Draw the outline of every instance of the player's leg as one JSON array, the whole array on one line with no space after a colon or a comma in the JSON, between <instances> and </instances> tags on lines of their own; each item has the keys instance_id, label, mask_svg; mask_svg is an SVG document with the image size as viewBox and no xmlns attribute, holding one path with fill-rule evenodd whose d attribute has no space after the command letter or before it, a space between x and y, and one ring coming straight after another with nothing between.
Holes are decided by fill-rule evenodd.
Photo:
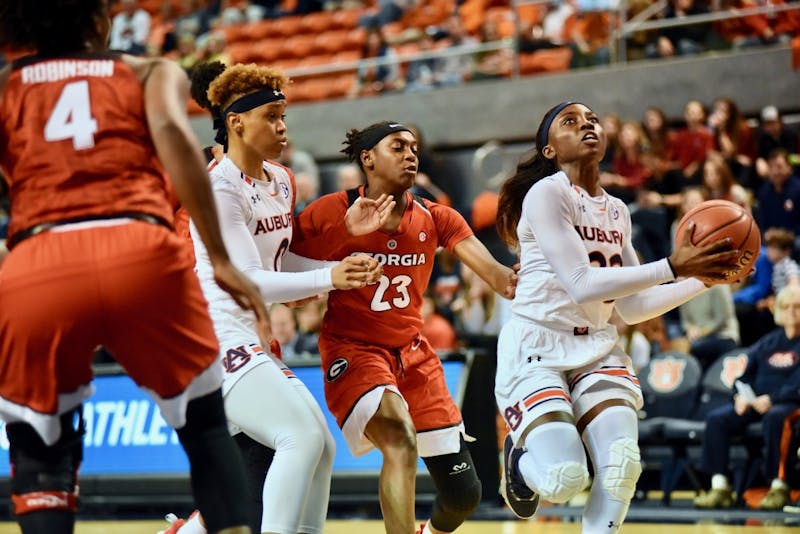
<instances>
[{"instance_id":1,"label":"player's leg","mask_svg":"<svg viewBox=\"0 0 800 534\"><path fill-rule=\"evenodd\" d=\"M430 517L423 531L426 534L434 534L455 531L474 511L480 503L482 491L481 483L477 475L471 455L462 436L460 436L460 448L458 452L426 457L422 457L437 489L437 494Z\"/></svg>"},{"instance_id":2,"label":"player's leg","mask_svg":"<svg viewBox=\"0 0 800 534\"><path fill-rule=\"evenodd\" d=\"M383 459L379 482L379 498L387 534L407 534L414 531L415 513L415 489L417 460L418 456L415 429L404 400L398 393L385 389L377 410L366 425L364 434L375 447L381 451Z\"/></svg>"},{"instance_id":3,"label":"player's leg","mask_svg":"<svg viewBox=\"0 0 800 534\"><path fill-rule=\"evenodd\" d=\"M502 329L498 344L498 367L495 390L498 407L509 429L505 444L503 457L504 467L500 490L513 512L520 518L531 518L537 509L539 497L555 502L565 502L583 489L588 478L587 463L582 443L574 425L572 403L563 373L549 367L547 361L535 356L542 351L531 345L530 339L539 339L549 334L543 331L532 336L528 326L515 322L509 322ZM561 345L561 340L555 340L556 346Z\"/></svg>"},{"instance_id":4,"label":"player's leg","mask_svg":"<svg viewBox=\"0 0 800 534\"><path fill-rule=\"evenodd\" d=\"M229 421L253 439L275 450L274 458L265 479L261 496L263 507L260 532L287 534L297 533L311 484L326 446L327 429L321 425L298 391L296 384L297 378L288 378L274 360L252 368L230 388L225 398L226 411Z\"/></svg>"},{"instance_id":5,"label":"player's leg","mask_svg":"<svg viewBox=\"0 0 800 534\"><path fill-rule=\"evenodd\" d=\"M221 392L222 369L218 362L218 347L207 305L193 269L193 258L180 238L164 228L142 223L133 223L116 228L103 250L114 269L100 270L98 283L103 295L102 344L107 347L136 383L143 387L156 401L166 422L175 428L189 460L193 493L209 532L249 533L246 483L241 455L228 431ZM137 243L136 251L124 243Z\"/></svg>"},{"instance_id":6,"label":"player's leg","mask_svg":"<svg viewBox=\"0 0 800 534\"><path fill-rule=\"evenodd\" d=\"M260 443L244 433L240 432L234 435L234 440L242 455L245 467L248 489L248 497L250 505L251 522L250 523L251 529L255 534L260 532L263 511L262 496L263 488L267 473L274 457L274 450Z\"/></svg>"},{"instance_id":7,"label":"player's leg","mask_svg":"<svg viewBox=\"0 0 800 534\"><path fill-rule=\"evenodd\" d=\"M420 338L402 351L405 373L400 383L401 392L406 400L416 430L419 455L423 457L437 490L432 512L423 532L427 533L452 532L472 514L480 501L482 488L470 453L463 438L464 430L461 413L448 391L442 364L436 353L424 338Z\"/></svg>"},{"instance_id":8,"label":"player's leg","mask_svg":"<svg viewBox=\"0 0 800 534\"><path fill-rule=\"evenodd\" d=\"M320 429L324 429L324 446L317 465L311 480L310 486L301 518L298 532L305 534L314 534L323 532L330 496L330 489L333 464L336 452L336 445L333 437L328 428L325 416L311 393L300 381L295 380L299 383L295 385L298 394L314 415L318 423Z\"/></svg>"},{"instance_id":9,"label":"player's leg","mask_svg":"<svg viewBox=\"0 0 800 534\"><path fill-rule=\"evenodd\" d=\"M83 426L80 417L80 407L66 413L60 417L61 435L55 443L47 445L33 427L26 423L9 423L6 428L10 446L11 486L13 512L24 534L69 533L73 531L77 499L77 472L82 459Z\"/></svg>"},{"instance_id":10,"label":"player's leg","mask_svg":"<svg viewBox=\"0 0 800 534\"><path fill-rule=\"evenodd\" d=\"M629 357L620 351L614 350L608 356L586 368L570 373L570 379L577 427L589 453L594 469L594 478L589 497L584 510L582 532L587 534L601 532L616 532L624 520L642 470L638 442L638 421L637 410L642 406L642 397L637 378L633 372Z\"/></svg>"}]
</instances>

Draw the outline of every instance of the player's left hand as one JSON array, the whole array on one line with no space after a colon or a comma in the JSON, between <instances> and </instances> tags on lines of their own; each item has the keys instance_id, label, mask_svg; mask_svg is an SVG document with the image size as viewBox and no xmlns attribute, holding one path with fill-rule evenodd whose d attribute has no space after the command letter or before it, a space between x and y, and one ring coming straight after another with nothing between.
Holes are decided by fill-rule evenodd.
<instances>
[{"instance_id":1,"label":"player's left hand","mask_svg":"<svg viewBox=\"0 0 800 534\"><path fill-rule=\"evenodd\" d=\"M364 197L359 197L348 209L345 216L345 224L348 231L352 236L364 235L377 230L385 224L396 204L392 195L383 194L377 199L371 199Z\"/></svg>"}]
</instances>

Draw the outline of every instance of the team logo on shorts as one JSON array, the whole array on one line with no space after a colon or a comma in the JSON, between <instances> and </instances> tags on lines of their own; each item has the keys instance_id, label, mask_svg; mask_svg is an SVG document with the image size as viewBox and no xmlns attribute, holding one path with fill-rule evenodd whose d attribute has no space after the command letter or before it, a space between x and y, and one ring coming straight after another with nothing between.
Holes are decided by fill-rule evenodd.
<instances>
[{"instance_id":1,"label":"team logo on shorts","mask_svg":"<svg viewBox=\"0 0 800 534\"><path fill-rule=\"evenodd\" d=\"M343 358L338 358L331 363L327 370L326 375L326 381L331 382L335 380L345 372L349 364L347 360Z\"/></svg>"},{"instance_id":2,"label":"team logo on shorts","mask_svg":"<svg viewBox=\"0 0 800 534\"><path fill-rule=\"evenodd\" d=\"M523 417L523 413L520 407L520 402L513 405L506 407L503 414L505 420L509 427L512 431L517 429L520 425L522 421Z\"/></svg>"},{"instance_id":3,"label":"team logo on shorts","mask_svg":"<svg viewBox=\"0 0 800 534\"><path fill-rule=\"evenodd\" d=\"M396 240L392 239L390 239L387 244L387 246L390 250L394 250L397 248L397 244Z\"/></svg>"},{"instance_id":4,"label":"team logo on shorts","mask_svg":"<svg viewBox=\"0 0 800 534\"><path fill-rule=\"evenodd\" d=\"M420 242L424 242L427 240L427 236L425 232L420 232L419 235L419 240Z\"/></svg>"}]
</instances>

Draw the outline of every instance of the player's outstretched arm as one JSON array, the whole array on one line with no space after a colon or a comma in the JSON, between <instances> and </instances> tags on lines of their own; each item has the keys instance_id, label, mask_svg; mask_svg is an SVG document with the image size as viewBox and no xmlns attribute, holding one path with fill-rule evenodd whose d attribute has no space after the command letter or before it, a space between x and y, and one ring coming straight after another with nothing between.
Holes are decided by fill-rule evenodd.
<instances>
[{"instance_id":1,"label":"player's outstretched arm","mask_svg":"<svg viewBox=\"0 0 800 534\"><path fill-rule=\"evenodd\" d=\"M456 256L468 267L481 277L496 292L505 298L510 299L514 298L518 277L514 270L498 262L478 238L473 235L456 244L453 250Z\"/></svg>"},{"instance_id":2,"label":"player's outstretched arm","mask_svg":"<svg viewBox=\"0 0 800 534\"><path fill-rule=\"evenodd\" d=\"M215 278L220 287L229 293L240 306L254 311L257 317L262 342L268 342L271 337L268 312L256 286L231 264L221 236L217 214L206 169L199 144L191 129L185 110L189 87L188 79L181 68L168 60L150 60L154 62L144 83L146 115L150 132L159 158L164 165L182 205L187 209L207 250L215 272Z\"/></svg>"}]
</instances>

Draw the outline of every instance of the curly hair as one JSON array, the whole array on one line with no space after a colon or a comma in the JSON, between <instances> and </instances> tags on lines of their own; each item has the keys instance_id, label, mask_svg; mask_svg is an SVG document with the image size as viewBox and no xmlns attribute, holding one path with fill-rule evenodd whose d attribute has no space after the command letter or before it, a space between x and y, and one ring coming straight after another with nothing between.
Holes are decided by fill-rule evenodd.
<instances>
[{"instance_id":1,"label":"curly hair","mask_svg":"<svg viewBox=\"0 0 800 534\"><path fill-rule=\"evenodd\" d=\"M34 50L43 55L83 50L86 40L97 37L95 23L97 17L107 17L108 9L108 0L1 0L0 5L0 46L24 50Z\"/></svg>"},{"instance_id":2,"label":"curly hair","mask_svg":"<svg viewBox=\"0 0 800 534\"><path fill-rule=\"evenodd\" d=\"M236 99L242 96L268 87L277 90L282 90L290 83L290 79L279 69L251 64L237 64L228 67L210 83L207 93L207 99L212 107L223 109Z\"/></svg>"}]
</instances>

